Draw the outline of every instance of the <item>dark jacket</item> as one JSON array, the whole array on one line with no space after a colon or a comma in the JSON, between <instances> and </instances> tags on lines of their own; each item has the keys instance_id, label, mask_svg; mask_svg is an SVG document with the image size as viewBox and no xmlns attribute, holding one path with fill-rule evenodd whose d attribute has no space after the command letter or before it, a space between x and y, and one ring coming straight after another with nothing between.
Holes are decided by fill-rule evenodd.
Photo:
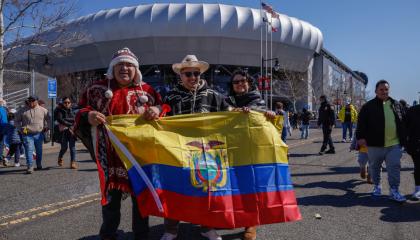
<instances>
[{"instance_id":1,"label":"dark jacket","mask_svg":"<svg viewBox=\"0 0 420 240\"><path fill-rule=\"evenodd\" d=\"M407 151L410 155L417 154L415 155L420 155L420 105L417 105L410 108L409 109L407 113L406 119L407 139Z\"/></svg>"},{"instance_id":2,"label":"dark jacket","mask_svg":"<svg viewBox=\"0 0 420 240\"><path fill-rule=\"evenodd\" d=\"M21 139L17 129L14 125L14 120L10 120L8 124L6 126L6 130L5 128L7 135L7 139L9 144L17 144L21 143Z\"/></svg>"},{"instance_id":3,"label":"dark jacket","mask_svg":"<svg viewBox=\"0 0 420 240\"><path fill-rule=\"evenodd\" d=\"M246 93L242 95L235 95L229 96L226 100L227 103L232 106L238 108L244 107L248 107L253 110L260 111L264 111L266 110L265 103L260 94L257 90L255 90Z\"/></svg>"},{"instance_id":4,"label":"dark jacket","mask_svg":"<svg viewBox=\"0 0 420 240\"><path fill-rule=\"evenodd\" d=\"M357 127L356 132L356 139L366 139L368 147L370 146L377 147L384 147L385 143L385 118L383 106L383 101L377 98L374 98L363 105L361 109L359 114ZM397 131L397 135L402 146L405 146L406 140L406 132L404 123L405 119L405 112L399 102L391 98L389 98L391 102L391 107L395 117Z\"/></svg>"},{"instance_id":5,"label":"dark jacket","mask_svg":"<svg viewBox=\"0 0 420 240\"><path fill-rule=\"evenodd\" d=\"M322 125L325 127L335 125L336 116L335 115L334 109L327 101L323 101L325 102L322 102L320 107L318 111L318 125Z\"/></svg>"},{"instance_id":6,"label":"dark jacket","mask_svg":"<svg viewBox=\"0 0 420 240\"><path fill-rule=\"evenodd\" d=\"M64 108L57 108L55 114L56 119L55 120L59 123L66 126L67 127L71 127L74 123L75 119L75 115L70 107L70 109L67 109L63 107Z\"/></svg>"},{"instance_id":7,"label":"dark jacket","mask_svg":"<svg viewBox=\"0 0 420 240\"><path fill-rule=\"evenodd\" d=\"M306 110L307 111L303 111L301 114L301 121L303 122L300 122L304 125L309 125L309 122L311 118L311 114L312 116L311 112L310 112Z\"/></svg>"},{"instance_id":8,"label":"dark jacket","mask_svg":"<svg viewBox=\"0 0 420 240\"><path fill-rule=\"evenodd\" d=\"M225 98L223 95L214 90L209 88L206 83L205 80L201 80L201 83L196 92L190 91L179 84L167 94L163 102L171 107L171 111L167 115L171 116L174 115L196 113L216 112L221 111L227 111L230 106L226 103Z\"/></svg>"}]
</instances>

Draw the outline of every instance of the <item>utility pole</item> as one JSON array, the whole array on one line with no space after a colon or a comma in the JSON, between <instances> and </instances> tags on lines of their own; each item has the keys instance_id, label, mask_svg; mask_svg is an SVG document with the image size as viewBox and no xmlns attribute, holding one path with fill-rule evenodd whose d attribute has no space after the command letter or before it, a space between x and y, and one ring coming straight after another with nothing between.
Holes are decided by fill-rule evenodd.
<instances>
[{"instance_id":1,"label":"utility pole","mask_svg":"<svg viewBox=\"0 0 420 240\"><path fill-rule=\"evenodd\" d=\"M0 98L3 98L4 94L4 82L3 78L4 68L4 61L3 63L4 58L4 54L3 50L4 44L4 29L3 14L3 10L4 0L0 0Z\"/></svg>"}]
</instances>

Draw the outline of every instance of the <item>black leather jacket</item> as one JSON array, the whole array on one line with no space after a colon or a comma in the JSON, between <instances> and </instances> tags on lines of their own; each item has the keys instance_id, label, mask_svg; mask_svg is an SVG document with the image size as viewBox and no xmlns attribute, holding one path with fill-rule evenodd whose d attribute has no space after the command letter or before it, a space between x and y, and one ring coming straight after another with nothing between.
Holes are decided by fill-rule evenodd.
<instances>
[{"instance_id":1,"label":"black leather jacket","mask_svg":"<svg viewBox=\"0 0 420 240\"><path fill-rule=\"evenodd\" d=\"M415 155L420 155L420 105L410 107L407 113L406 121L407 133L407 151L410 155L417 154Z\"/></svg>"},{"instance_id":2,"label":"black leather jacket","mask_svg":"<svg viewBox=\"0 0 420 240\"><path fill-rule=\"evenodd\" d=\"M356 139L365 139L368 146L379 147L384 147L385 143L385 117L383 107L383 101L378 98L374 98L363 105L359 114L357 127L356 134ZM400 143L400 145L405 146L406 144L406 130L404 122L406 113L403 108L399 103L399 102L391 98L388 99L391 101L391 107L394 114L396 123L397 133Z\"/></svg>"}]
</instances>

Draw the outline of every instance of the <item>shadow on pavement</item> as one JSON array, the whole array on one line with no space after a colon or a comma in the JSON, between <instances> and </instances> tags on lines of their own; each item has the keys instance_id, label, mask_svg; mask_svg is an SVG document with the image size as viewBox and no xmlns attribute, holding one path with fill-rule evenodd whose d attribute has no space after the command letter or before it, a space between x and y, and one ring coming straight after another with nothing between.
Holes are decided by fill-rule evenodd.
<instances>
[{"instance_id":1,"label":"shadow on pavement","mask_svg":"<svg viewBox=\"0 0 420 240\"><path fill-rule=\"evenodd\" d=\"M319 164L298 164L292 163L288 165L294 166L296 165L305 166L324 167L328 167L331 172L327 171L311 173L299 173L291 174L292 177L303 176L320 176L348 174L359 174L361 168L357 167L338 167L325 165ZM411 167L404 167L406 168L401 168L400 172L401 171L412 171L415 169ZM386 169L383 169L383 172L386 172Z\"/></svg>"},{"instance_id":2,"label":"shadow on pavement","mask_svg":"<svg viewBox=\"0 0 420 240\"><path fill-rule=\"evenodd\" d=\"M383 214L380 218L380 220L387 222L413 222L420 221L420 202L416 201L418 202L408 202L402 205L390 206L381 210L382 215Z\"/></svg>"},{"instance_id":3,"label":"shadow on pavement","mask_svg":"<svg viewBox=\"0 0 420 240\"><path fill-rule=\"evenodd\" d=\"M189 240L203 240L208 239L200 236L200 226L187 223L181 223L179 226L178 239ZM162 236L164 232L164 224L152 226L151 225L148 240L159 240ZM226 234L222 236L224 240L230 240L241 239L243 232L236 232L240 229L234 229L235 233ZM135 238L132 232L123 232L122 230L118 230L117 234L119 235L117 239L122 240L130 240ZM100 238L97 234L96 235L83 237L77 240L100 240Z\"/></svg>"},{"instance_id":4,"label":"shadow on pavement","mask_svg":"<svg viewBox=\"0 0 420 240\"><path fill-rule=\"evenodd\" d=\"M290 152L289 157L301 157L316 156L321 156L317 153L312 153L306 154L308 153L301 154L295 153L291 153Z\"/></svg>"},{"instance_id":5,"label":"shadow on pavement","mask_svg":"<svg viewBox=\"0 0 420 240\"><path fill-rule=\"evenodd\" d=\"M300 184L293 185L297 188L319 188L341 190L345 193L341 195L330 195L326 194L311 196L297 198L298 205L311 206L321 206L344 207L364 206L371 207L378 207L383 208L380 213L384 214L380 218L380 220L388 222L409 222L420 221L420 202L412 202L410 201L402 204L391 201L386 195L379 197L373 197L368 193L357 193L352 189L361 184L366 184L362 181L356 180L350 180L343 182L331 182L323 181L299 185Z\"/></svg>"}]
</instances>

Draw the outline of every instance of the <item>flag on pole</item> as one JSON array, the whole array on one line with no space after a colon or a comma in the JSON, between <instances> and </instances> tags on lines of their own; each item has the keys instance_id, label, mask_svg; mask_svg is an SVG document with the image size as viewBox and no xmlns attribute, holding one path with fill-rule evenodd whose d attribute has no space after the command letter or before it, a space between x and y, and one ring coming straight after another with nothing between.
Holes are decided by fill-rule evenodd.
<instances>
[{"instance_id":1,"label":"flag on pole","mask_svg":"<svg viewBox=\"0 0 420 240\"><path fill-rule=\"evenodd\" d=\"M268 121L262 113L254 112L247 114L240 112L222 112L218 113L192 114L169 117L156 121L145 121L138 115L123 115L108 117L108 134L116 136L110 140L128 171L131 183L143 216L152 215L170 218L216 228L234 228L300 220L301 216L297 204L289 171L287 155L287 146L281 141L279 132L282 127L282 117L278 116L273 123ZM142 171L150 181L143 182ZM149 182L153 187L146 186Z\"/></svg>"},{"instance_id":2,"label":"flag on pole","mask_svg":"<svg viewBox=\"0 0 420 240\"><path fill-rule=\"evenodd\" d=\"M262 1L261 5L264 10L268 13L270 13L273 18L278 18L278 20L280 16L279 15L271 6L263 2Z\"/></svg>"},{"instance_id":3,"label":"flag on pole","mask_svg":"<svg viewBox=\"0 0 420 240\"><path fill-rule=\"evenodd\" d=\"M269 5L263 2L261 4L263 9L267 12L271 14L273 12L273 8Z\"/></svg>"}]
</instances>

